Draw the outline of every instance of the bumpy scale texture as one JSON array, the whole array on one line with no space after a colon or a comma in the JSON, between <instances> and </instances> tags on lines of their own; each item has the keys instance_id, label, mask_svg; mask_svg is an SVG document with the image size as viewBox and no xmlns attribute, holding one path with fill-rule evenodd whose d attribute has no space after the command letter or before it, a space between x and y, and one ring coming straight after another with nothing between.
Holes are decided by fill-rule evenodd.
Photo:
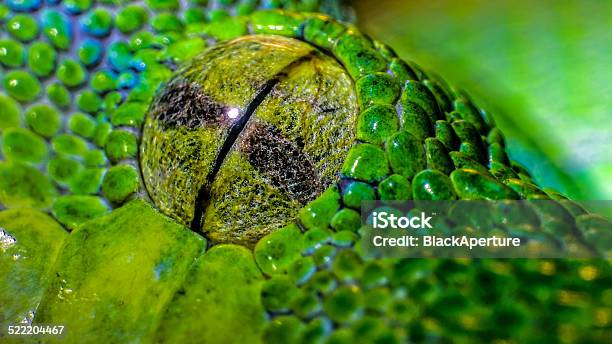
<instances>
[{"instance_id":1,"label":"bumpy scale texture","mask_svg":"<svg viewBox=\"0 0 612 344\"><path fill-rule=\"evenodd\" d=\"M571 247L597 253L602 234L609 233L610 223L553 191L539 189L524 169L507 159L503 137L490 116L475 105L466 94L449 87L441 79L397 58L391 49L362 35L356 28L322 15L308 13L319 9L346 20L338 5L330 1L173 1L68 1L8 0L0 6L0 61L2 65L0 103L0 208L0 246L0 260L6 262L2 282L0 323L68 324L64 342L246 342L250 343L455 342L605 342L610 335L610 266L606 260L476 260L376 259L363 255L359 246L360 201L376 199L557 199L564 218L544 221L538 230ZM255 11L258 6L287 8L299 12ZM223 75L231 63L237 76ZM232 63L230 51L242 56Z\"/></svg>"}]
</instances>

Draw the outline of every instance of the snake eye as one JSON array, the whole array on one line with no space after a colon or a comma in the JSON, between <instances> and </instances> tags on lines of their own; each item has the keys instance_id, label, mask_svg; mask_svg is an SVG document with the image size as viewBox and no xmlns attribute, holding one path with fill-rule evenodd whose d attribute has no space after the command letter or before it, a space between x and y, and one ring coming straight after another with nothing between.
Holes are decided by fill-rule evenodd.
<instances>
[{"instance_id":1,"label":"snake eye","mask_svg":"<svg viewBox=\"0 0 612 344\"><path fill-rule=\"evenodd\" d=\"M216 46L202 53L180 69L158 92L147 114L140 151L141 168L148 193L160 210L197 231L202 231L214 243L238 243L252 246L264 235L293 221L299 209L315 198L336 180L349 149L355 141L354 127L357 119L358 107L353 83L349 75L336 60L306 43L293 39L276 36L247 36Z\"/></svg>"}]
</instances>

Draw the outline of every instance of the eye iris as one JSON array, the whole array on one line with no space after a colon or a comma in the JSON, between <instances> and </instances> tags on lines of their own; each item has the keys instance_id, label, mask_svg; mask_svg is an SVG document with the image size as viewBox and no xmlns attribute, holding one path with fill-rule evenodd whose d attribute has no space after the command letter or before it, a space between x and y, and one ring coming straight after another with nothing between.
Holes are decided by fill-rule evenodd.
<instances>
[{"instance_id":1,"label":"eye iris","mask_svg":"<svg viewBox=\"0 0 612 344\"><path fill-rule=\"evenodd\" d=\"M237 243L252 246L264 235L293 221L299 209L319 195L324 189L335 181L348 151L355 139L354 131L358 110L356 97L351 79L337 61L305 43L292 39L275 36L247 36L230 42L217 45L194 59L184 67L158 92L147 115L141 147L141 166L145 184L150 196L161 211L198 231L202 230L213 243Z\"/></svg>"}]
</instances>

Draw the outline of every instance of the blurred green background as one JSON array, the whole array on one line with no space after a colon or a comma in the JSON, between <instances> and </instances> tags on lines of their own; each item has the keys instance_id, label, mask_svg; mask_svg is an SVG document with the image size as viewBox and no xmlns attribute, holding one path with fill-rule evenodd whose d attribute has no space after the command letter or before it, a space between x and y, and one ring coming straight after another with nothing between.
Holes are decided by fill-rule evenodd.
<instances>
[{"instance_id":1,"label":"blurred green background","mask_svg":"<svg viewBox=\"0 0 612 344\"><path fill-rule=\"evenodd\" d=\"M354 2L359 25L371 36L393 47L400 56L416 62L426 69L438 73L450 83L471 93L479 105L492 113L498 125L505 134L511 157L526 166L541 185L558 189L572 198L584 200L612 199L612 1L498 1L476 0L458 1L434 0L394 1L388 0L363 0Z\"/></svg>"}]
</instances>

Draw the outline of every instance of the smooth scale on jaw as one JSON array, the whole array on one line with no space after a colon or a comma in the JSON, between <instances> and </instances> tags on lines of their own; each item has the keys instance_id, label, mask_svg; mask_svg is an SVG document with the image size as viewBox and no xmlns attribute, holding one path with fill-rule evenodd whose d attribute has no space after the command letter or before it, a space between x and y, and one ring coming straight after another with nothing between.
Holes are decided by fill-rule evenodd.
<instances>
[{"instance_id":1,"label":"smooth scale on jaw","mask_svg":"<svg viewBox=\"0 0 612 344\"><path fill-rule=\"evenodd\" d=\"M299 209L317 196L336 179L348 151L355 139L354 130L358 109L354 86L349 76L337 61L309 45L297 40L275 36L248 36L219 44L203 53L181 68L171 80L159 90L147 114L141 147L141 167L147 190L156 205L163 212L195 230L202 231L214 243L238 243L251 246L264 235L294 220Z\"/></svg>"}]
</instances>

